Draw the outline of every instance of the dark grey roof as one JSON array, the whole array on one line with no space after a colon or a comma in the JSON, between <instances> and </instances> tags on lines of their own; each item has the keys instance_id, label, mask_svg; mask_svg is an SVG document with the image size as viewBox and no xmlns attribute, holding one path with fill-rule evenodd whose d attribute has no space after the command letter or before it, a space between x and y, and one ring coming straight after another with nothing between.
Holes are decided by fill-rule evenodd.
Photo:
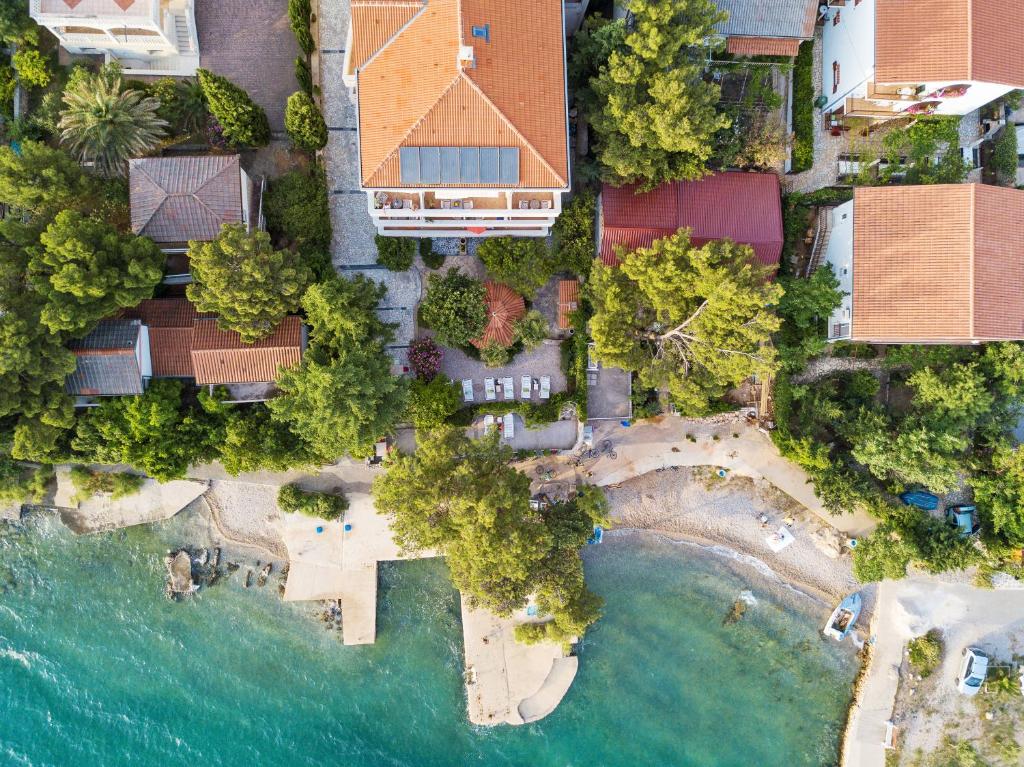
<instances>
[{"instance_id":1,"label":"dark grey roof","mask_svg":"<svg viewBox=\"0 0 1024 767\"><path fill-rule=\"evenodd\" d=\"M725 36L776 37L809 39L813 37L816 12L820 0L715 0L718 8L729 13L729 19L718 26L718 31Z\"/></svg>"},{"instance_id":2,"label":"dark grey roof","mask_svg":"<svg viewBox=\"0 0 1024 767\"><path fill-rule=\"evenodd\" d=\"M103 320L84 338L70 342L69 347L76 355L76 370L66 379L65 386L67 392L72 395L108 396L141 394L143 390L142 376L135 350L141 329L141 320Z\"/></svg>"},{"instance_id":3,"label":"dark grey roof","mask_svg":"<svg viewBox=\"0 0 1024 767\"><path fill-rule=\"evenodd\" d=\"M159 243L213 240L217 236L223 223L238 222L243 219L239 155L207 155L154 158L137 158L129 161L129 180L132 229L135 233L149 237Z\"/></svg>"}]
</instances>

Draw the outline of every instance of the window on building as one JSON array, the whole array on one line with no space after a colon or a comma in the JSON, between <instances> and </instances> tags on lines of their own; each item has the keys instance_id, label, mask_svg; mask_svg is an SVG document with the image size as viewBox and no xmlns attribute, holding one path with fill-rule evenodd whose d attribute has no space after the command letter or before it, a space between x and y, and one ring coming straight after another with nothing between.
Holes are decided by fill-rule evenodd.
<instances>
[{"instance_id":1,"label":"window on building","mask_svg":"<svg viewBox=\"0 0 1024 767\"><path fill-rule=\"evenodd\" d=\"M832 92L835 93L838 91L838 87L840 82L840 65L838 61L833 61L832 68L833 77L833 81Z\"/></svg>"}]
</instances>

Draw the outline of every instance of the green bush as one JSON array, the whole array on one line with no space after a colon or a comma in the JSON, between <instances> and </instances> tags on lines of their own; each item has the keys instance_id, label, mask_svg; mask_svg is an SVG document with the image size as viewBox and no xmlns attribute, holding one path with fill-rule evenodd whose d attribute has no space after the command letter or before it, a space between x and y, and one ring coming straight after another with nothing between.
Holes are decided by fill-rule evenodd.
<instances>
[{"instance_id":1,"label":"green bush","mask_svg":"<svg viewBox=\"0 0 1024 767\"><path fill-rule=\"evenodd\" d=\"M207 101L209 111L217 121L223 130L223 135L232 147L260 147L268 144L270 137L270 127L264 110L252 100L246 92L223 77L204 69L197 69L197 77Z\"/></svg>"},{"instance_id":2,"label":"green bush","mask_svg":"<svg viewBox=\"0 0 1024 767\"><path fill-rule=\"evenodd\" d=\"M991 162L991 167L996 176L999 183L1005 185L1014 185L1016 181L1016 176L1018 165L1018 156L1017 133L1014 125L1005 126L995 141Z\"/></svg>"},{"instance_id":3,"label":"green bush","mask_svg":"<svg viewBox=\"0 0 1024 767\"><path fill-rule=\"evenodd\" d=\"M46 88L50 83L53 76L47 58L35 48L23 47L16 52L12 58L13 65L16 70L21 81L27 85L34 86L40 88Z\"/></svg>"},{"instance_id":4,"label":"green bush","mask_svg":"<svg viewBox=\"0 0 1024 767\"><path fill-rule=\"evenodd\" d=\"M489 275L529 299L545 284L554 272L553 260L544 239L528 237L496 237L485 239L478 248L478 255L487 269Z\"/></svg>"},{"instance_id":5,"label":"green bush","mask_svg":"<svg viewBox=\"0 0 1024 767\"><path fill-rule=\"evenodd\" d=\"M378 253L378 263L384 266L391 271L400 272L408 270L413 265L416 249L416 240L409 238L383 236L378 234L375 238L375 243Z\"/></svg>"},{"instance_id":6,"label":"green bush","mask_svg":"<svg viewBox=\"0 0 1024 767\"><path fill-rule=\"evenodd\" d=\"M333 274L330 255L331 239L331 229L325 176L321 169L314 166L310 171L294 170L270 181L264 197L263 207L268 229L278 247L295 247L306 257L307 263L321 281Z\"/></svg>"},{"instance_id":7,"label":"green bush","mask_svg":"<svg viewBox=\"0 0 1024 767\"><path fill-rule=\"evenodd\" d=\"M297 81L301 89L309 95L313 95L313 88L312 75L309 64L305 56L300 55L296 57L294 64L294 73Z\"/></svg>"},{"instance_id":8,"label":"green bush","mask_svg":"<svg viewBox=\"0 0 1024 767\"><path fill-rule=\"evenodd\" d=\"M924 635L910 641L908 645L909 661L915 672L922 677L928 677L937 669L941 662L943 646L940 631L933 629Z\"/></svg>"},{"instance_id":9,"label":"green bush","mask_svg":"<svg viewBox=\"0 0 1024 767\"><path fill-rule=\"evenodd\" d=\"M432 238L421 238L419 242L419 249L420 255L425 265L431 269L438 269L443 266L445 258L444 254L436 252L433 248Z\"/></svg>"},{"instance_id":10,"label":"green bush","mask_svg":"<svg viewBox=\"0 0 1024 767\"><path fill-rule=\"evenodd\" d=\"M46 487L53 475L52 467L48 466L36 467L28 467L14 461L8 456L0 454L0 503L4 504L23 503L39 503L45 495Z\"/></svg>"},{"instance_id":11,"label":"green bush","mask_svg":"<svg viewBox=\"0 0 1024 767\"><path fill-rule=\"evenodd\" d=\"M511 353L509 349L496 341L492 341L479 348L480 359L487 367L494 368L501 367L507 364L511 358Z\"/></svg>"},{"instance_id":12,"label":"green bush","mask_svg":"<svg viewBox=\"0 0 1024 767\"><path fill-rule=\"evenodd\" d=\"M813 82L813 41L805 41L800 46L799 53L794 62L793 81L792 122L794 132L791 171L796 173L808 170L814 165L814 106L815 94Z\"/></svg>"},{"instance_id":13,"label":"green bush","mask_svg":"<svg viewBox=\"0 0 1024 767\"><path fill-rule=\"evenodd\" d=\"M280 487L277 499L279 508L285 513L296 513L328 520L334 520L340 518L349 505L347 498L338 490L333 493L326 493L302 490L296 484L287 484Z\"/></svg>"},{"instance_id":14,"label":"green bush","mask_svg":"<svg viewBox=\"0 0 1024 767\"><path fill-rule=\"evenodd\" d=\"M323 117L319 109L309 94L304 91L297 91L288 98L285 113L285 127L290 139L297 148L313 153L327 145L327 128Z\"/></svg>"},{"instance_id":15,"label":"green bush","mask_svg":"<svg viewBox=\"0 0 1024 767\"><path fill-rule=\"evenodd\" d=\"M549 328L547 321L539 311L531 310L516 322L514 327L516 340L523 345L524 350L529 351L540 346L547 337Z\"/></svg>"},{"instance_id":16,"label":"green bush","mask_svg":"<svg viewBox=\"0 0 1024 767\"><path fill-rule=\"evenodd\" d=\"M439 374L429 381L417 378L410 385L408 399L408 417L417 429L435 427L444 424L461 406L461 389L444 375Z\"/></svg>"},{"instance_id":17,"label":"green bush","mask_svg":"<svg viewBox=\"0 0 1024 767\"><path fill-rule=\"evenodd\" d=\"M433 330L438 341L444 345L460 347L465 346L473 339L480 337L486 326L487 316L485 301L486 294L484 286L480 281L461 273L452 267L443 276L435 274L429 277L427 296L421 304L419 312L420 323Z\"/></svg>"},{"instance_id":18,"label":"green bush","mask_svg":"<svg viewBox=\"0 0 1024 767\"><path fill-rule=\"evenodd\" d=\"M308 56L316 49L310 30L311 14L311 5L310 0L289 0L288 7L289 23L300 49Z\"/></svg>"},{"instance_id":19,"label":"green bush","mask_svg":"<svg viewBox=\"0 0 1024 767\"><path fill-rule=\"evenodd\" d=\"M193 80L178 80L168 77L160 79L148 86L148 93L160 101L160 107L157 111L158 116L168 123L170 134L179 136L199 133L204 129L208 115L206 103L202 88Z\"/></svg>"},{"instance_id":20,"label":"green bush","mask_svg":"<svg viewBox=\"0 0 1024 767\"><path fill-rule=\"evenodd\" d=\"M81 466L74 466L70 472L70 477L77 491L74 498L78 503L102 492L110 495L115 500L133 495L140 490L144 482L144 477L139 475L126 472L107 472L93 471Z\"/></svg>"},{"instance_id":21,"label":"green bush","mask_svg":"<svg viewBox=\"0 0 1024 767\"><path fill-rule=\"evenodd\" d=\"M557 218L553 228L554 252L555 265L557 269L586 277L589 273L595 256L595 226L596 196L591 190L584 190L577 194Z\"/></svg>"}]
</instances>

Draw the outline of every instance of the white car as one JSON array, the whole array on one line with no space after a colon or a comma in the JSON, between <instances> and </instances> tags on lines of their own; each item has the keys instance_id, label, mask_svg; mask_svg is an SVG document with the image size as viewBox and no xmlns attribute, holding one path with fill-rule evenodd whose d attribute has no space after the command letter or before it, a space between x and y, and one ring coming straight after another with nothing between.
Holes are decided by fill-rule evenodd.
<instances>
[{"instance_id":1,"label":"white car","mask_svg":"<svg viewBox=\"0 0 1024 767\"><path fill-rule=\"evenodd\" d=\"M962 695L975 696L979 691L986 678L989 659L987 655L978 648L969 647L964 650L963 659L957 680L957 688Z\"/></svg>"}]
</instances>

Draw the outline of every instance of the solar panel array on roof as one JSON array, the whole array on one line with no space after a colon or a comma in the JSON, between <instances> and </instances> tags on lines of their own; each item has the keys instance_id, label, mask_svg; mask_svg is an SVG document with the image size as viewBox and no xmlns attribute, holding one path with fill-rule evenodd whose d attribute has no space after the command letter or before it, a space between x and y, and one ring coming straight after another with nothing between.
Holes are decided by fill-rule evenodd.
<instances>
[{"instance_id":1,"label":"solar panel array on roof","mask_svg":"<svg viewBox=\"0 0 1024 767\"><path fill-rule=\"evenodd\" d=\"M514 185L519 183L519 148L513 147L403 147L399 149L400 179L402 184L501 184Z\"/></svg>"}]
</instances>

